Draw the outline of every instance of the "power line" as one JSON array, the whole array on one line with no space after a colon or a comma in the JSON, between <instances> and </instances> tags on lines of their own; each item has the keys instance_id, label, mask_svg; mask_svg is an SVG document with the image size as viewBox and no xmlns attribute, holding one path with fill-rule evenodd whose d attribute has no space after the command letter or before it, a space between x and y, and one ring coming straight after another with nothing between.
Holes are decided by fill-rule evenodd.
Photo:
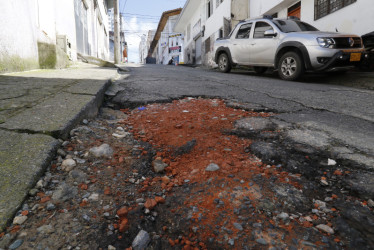
<instances>
[{"instance_id":1,"label":"power line","mask_svg":"<svg viewBox=\"0 0 374 250\"><path fill-rule=\"evenodd\" d=\"M128 26L130 30L134 31L132 32L136 32L136 31L132 29L129 23L125 20L124 19L125 23L127 23ZM141 38L141 36L136 34L138 36ZM125 30L125 32L126 32L126 31Z\"/></svg>"},{"instance_id":2,"label":"power line","mask_svg":"<svg viewBox=\"0 0 374 250\"><path fill-rule=\"evenodd\" d=\"M121 14L123 12L127 3L127 0L125 0L125 1L121 9Z\"/></svg>"}]
</instances>

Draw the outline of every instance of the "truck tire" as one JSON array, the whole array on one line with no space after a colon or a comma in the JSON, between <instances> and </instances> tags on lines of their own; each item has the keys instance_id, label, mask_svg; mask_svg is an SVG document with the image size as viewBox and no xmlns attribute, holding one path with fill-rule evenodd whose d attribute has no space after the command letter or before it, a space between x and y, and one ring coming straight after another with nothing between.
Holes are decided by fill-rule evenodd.
<instances>
[{"instance_id":1,"label":"truck tire","mask_svg":"<svg viewBox=\"0 0 374 250\"><path fill-rule=\"evenodd\" d=\"M229 59L226 53L221 53L223 54L220 54L218 61L218 67L221 72L226 73L230 72L232 67L231 66Z\"/></svg>"},{"instance_id":2,"label":"truck tire","mask_svg":"<svg viewBox=\"0 0 374 250\"><path fill-rule=\"evenodd\" d=\"M292 81L296 80L303 74L305 70L301 56L297 53L292 51L286 53L281 57L279 62L278 65L278 73L281 79L286 80Z\"/></svg>"}]
</instances>

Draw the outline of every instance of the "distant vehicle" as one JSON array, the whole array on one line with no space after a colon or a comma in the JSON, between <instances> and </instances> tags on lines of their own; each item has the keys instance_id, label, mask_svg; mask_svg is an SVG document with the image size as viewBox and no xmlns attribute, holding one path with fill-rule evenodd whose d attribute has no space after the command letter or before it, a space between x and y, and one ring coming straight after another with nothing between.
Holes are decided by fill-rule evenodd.
<instances>
[{"instance_id":1,"label":"distant vehicle","mask_svg":"<svg viewBox=\"0 0 374 250\"><path fill-rule=\"evenodd\" d=\"M281 79L288 80L297 80L305 71L320 72L326 72L347 71L360 63L363 59L365 55L361 37L355 35L329 32L322 32L311 25L301 21L295 17L290 17L287 19L274 19L269 16L264 16L263 18L241 21L234 29L227 38L217 39L214 44L215 56L215 61L218 65L219 70L226 73L230 72L231 68L238 65L253 66L256 73L261 74L265 72L268 68L276 68Z\"/></svg>"}]
</instances>

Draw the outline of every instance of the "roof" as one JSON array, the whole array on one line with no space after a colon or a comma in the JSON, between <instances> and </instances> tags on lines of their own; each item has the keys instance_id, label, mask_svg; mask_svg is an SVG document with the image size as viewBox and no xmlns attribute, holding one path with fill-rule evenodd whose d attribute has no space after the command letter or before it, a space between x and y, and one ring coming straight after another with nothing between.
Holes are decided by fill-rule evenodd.
<instances>
[{"instance_id":1,"label":"roof","mask_svg":"<svg viewBox=\"0 0 374 250\"><path fill-rule=\"evenodd\" d=\"M163 12L163 13L160 19L155 35L153 40L151 43L149 51L148 56L151 56L160 38L162 32L170 16L173 16L181 14L182 8L177 8L179 9L175 9Z\"/></svg>"}]
</instances>

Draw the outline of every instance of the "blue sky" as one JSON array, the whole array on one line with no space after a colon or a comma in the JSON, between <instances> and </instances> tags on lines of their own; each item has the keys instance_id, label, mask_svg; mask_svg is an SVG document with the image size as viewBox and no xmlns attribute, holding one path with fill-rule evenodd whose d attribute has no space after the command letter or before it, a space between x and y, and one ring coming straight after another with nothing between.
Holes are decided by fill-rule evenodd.
<instances>
[{"instance_id":1,"label":"blue sky","mask_svg":"<svg viewBox=\"0 0 374 250\"><path fill-rule=\"evenodd\" d=\"M142 34L146 34L148 30L152 29L156 29L161 16L163 12L181 7L182 9L186 1L187 0L120 0L120 11L123 15L125 19L125 35L129 50L128 53L129 58L129 62L139 62L139 54L138 47L139 49L140 38Z\"/></svg>"}]
</instances>

